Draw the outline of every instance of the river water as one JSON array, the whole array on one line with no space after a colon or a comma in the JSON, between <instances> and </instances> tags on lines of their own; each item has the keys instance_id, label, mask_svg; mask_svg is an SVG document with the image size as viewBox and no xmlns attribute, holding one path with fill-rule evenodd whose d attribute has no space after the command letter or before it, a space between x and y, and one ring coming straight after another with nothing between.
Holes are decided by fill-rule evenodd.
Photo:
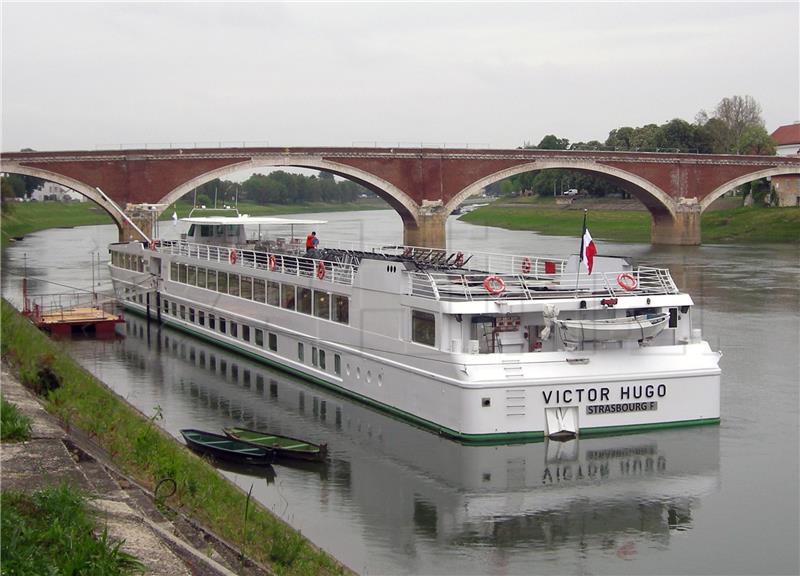
<instances>
[{"instance_id":1,"label":"river water","mask_svg":"<svg viewBox=\"0 0 800 576\"><path fill-rule=\"evenodd\" d=\"M695 321L714 348L722 350L722 425L556 443L549 442L497 447L466 447L392 419L351 401L171 329L156 327L129 313L122 338L106 341L74 339L65 344L79 362L146 414L162 409L161 425L173 435L186 426L214 430L229 425L268 426L277 432L329 443L331 459L325 466L274 466L275 477L223 472L257 499L354 570L366 574L797 574L799 529L798 466L800 351L800 266L796 246L729 246L663 247L597 242L599 254L634 256L640 263L670 268L677 285L694 297ZM117 240L115 226L49 230L31 235L3 252L3 295L19 306L20 277L26 266L33 294L65 291L51 282L91 289L94 259L98 253L103 265L93 270L96 288L109 290L107 243ZM447 245L492 252L524 252L559 258L578 250L579 240L473 226L449 219ZM392 210L303 216L330 221L317 229L322 245L332 237L374 243L396 243L403 237L400 219ZM162 223L162 237L176 236L181 229Z\"/></svg>"}]
</instances>

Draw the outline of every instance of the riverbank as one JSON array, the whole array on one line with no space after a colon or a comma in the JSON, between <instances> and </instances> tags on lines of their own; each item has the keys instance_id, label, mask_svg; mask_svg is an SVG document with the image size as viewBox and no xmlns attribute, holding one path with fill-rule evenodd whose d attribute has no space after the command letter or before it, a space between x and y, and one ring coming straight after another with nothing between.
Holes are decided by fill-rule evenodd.
<instances>
[{"instance_id":1,"label":"riverbank","mask_svg":"<svg viewBox=\"0 0 800 576\"><path fill-rule=\"evenodd\" d=\"M4 247L15 238L20 238L28 234L45 229L62 227L69 228L79 226L109 224L113 222L109 214L92 202L71 203L51 202L29 202L27 203L10 203L4 207L0 229L0 245ZM387 204L379 199L365 199L357 202L345 203L318 203L279 205L262 205L240 202L238 208L240 213L256 216L275 216L284 214L351 211L362 210L380 210L389 208ZM174 211L180 218L188 216L192 207L185 204L172 204L162 214L160 220L170 220Z\"/></svg>"},{"instance_id":2,"label":"riverbank","mask_svg":"<svg viewBox=\"0 0 800 576\"><path fill-rule=\"evenodd\" d=\"M527 230L554 236L581 236L584 210L588 210L588 225L594 238L610 241L646 243L650 241L651 216L639 201L578 199L570 204L556 204L552 198L524 198L509 201L501 199L491 205L479 208L460 217L460 220L476 225L491 226L514 230ZM702 216L702 243L800 243L800 208L743 208L739 207L707 211Z\"/></svg>"},{"instance_id":3,"label":"riverbank","mask_svg":"<svg viewBox=\"0 0 800 576\"><path fill-rule=\"evenodd\" d=\"M155 424L162 417L157 406L150 418L139 412L82 368L53 341L40 332L7 303L2 301L2 357L22 383L29 389L39 390L44 407L64 425L69 434L91 441L119 471L153 495L162 479L171 479L175 486L174 494L162 500L174 513L189 518L190 522L208 527L209 531L277 574L342 574L348 571L328 555L315 547L299 533L252 500L247 505L248 497L204 460L196 456ZM8 468L3 466L5 488ZM244 522L246 505L249 512Z\"/></svg>"}]
</instances>

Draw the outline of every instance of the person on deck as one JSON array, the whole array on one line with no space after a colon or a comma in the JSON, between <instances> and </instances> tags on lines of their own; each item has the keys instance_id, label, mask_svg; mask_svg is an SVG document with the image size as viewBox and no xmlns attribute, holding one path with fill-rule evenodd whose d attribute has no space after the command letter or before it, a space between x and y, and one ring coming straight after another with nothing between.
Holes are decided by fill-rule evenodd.
<instances>
[{"instance_id":1,"label":"person on deck","mask_svg":"<svg viewBox=\"0 0 800 576\"><path fill-rule=\"evenodd\" d=\"M316 236L316 232L312 230L312 233L306 237L306 256L310 255L312 251L317 249L319 242L318 238Z\"/></svg>"}]
</instances>

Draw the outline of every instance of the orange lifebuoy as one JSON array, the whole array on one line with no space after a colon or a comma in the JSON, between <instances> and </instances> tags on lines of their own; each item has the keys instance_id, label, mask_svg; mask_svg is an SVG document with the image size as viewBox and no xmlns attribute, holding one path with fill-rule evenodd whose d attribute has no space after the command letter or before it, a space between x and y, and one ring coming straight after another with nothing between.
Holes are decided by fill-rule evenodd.
<instances>
[{"instance_id":1,"label":"orange lifebuoy","mask_svg":"<svg viewBox=\"0 0 800 576\"><path fill-rule=\"evenodd\" d=\"M316 273L317 278L321 280L325 278L326 272L325 263L322 261L317 262Z\"/></svg>"},{"instance_id":2,"label":"orange lifebuoy","mask_svg":"<svg viewBox=\"0 0 800 576\"><path fill-rule=\"evenodd\" d=\"M454 264L455 267L460 267L464 262L464 256L463 252L458 252L455 259Z\"/></svg>"},{"instance_id":3,"label":"orange lifebuoy","mask_svg":"<svg viewBox=\"0 0 800 576\"><path fill-rule=\"evenodd\" d=\"M270 271L274 271L276 267L276 259L274 255L269 255L268 264L269 269Z\"/></svg>"},{"instance_id":4,"label":"orange lifebuoy","mask_svg":"<svg viewBox=\"0 0 800 576\"><path fill-rule=\"evenodd\" d=\"M532 263L530 259L531 258L525 257L522 262L521 266L521 270L523 274L529 274L532 268Z\"/></svg>"},{"instance_id":5,"label":"orange lifebuoy","mask_svg":"<svg viewBox=\"0 0 800 576\"><path fill-rule=\"evenodd\" d=\"M636 278L631 274L626 272L618 275L617 278L617 282L620 287L627 291L632 291L636 289L638 285Z\"/></svg>"},{"instance_id":6,"label":"orange lifebuoy","mask_svg":"<svg viewBox=\"0 0 800 576\"><path fill-rule=\"evenodd\" d=\"M231 264L236 264L238 256L236 249L231 249L230 253L229 254L229 260Z\"/></svg>"},{"instance_id":7,"label":"orange lifebuoy","mask_svg":"<svg viewBox=\"0 0 800 576\"><path fill-rule=\"evenodd\" d=\"M504 281L501 277L494 275L485 278L483 285L487 292L492 295L496 295L500 294L505 290L506 286Z\"/></svg>"}]
</instances>

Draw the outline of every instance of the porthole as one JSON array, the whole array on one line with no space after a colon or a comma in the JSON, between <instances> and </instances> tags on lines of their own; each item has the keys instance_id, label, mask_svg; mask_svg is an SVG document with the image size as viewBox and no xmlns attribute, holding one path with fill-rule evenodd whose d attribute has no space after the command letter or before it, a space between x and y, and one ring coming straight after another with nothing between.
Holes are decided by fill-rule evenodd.
<instances>
[{"instance_id":1,"label":"porthole","mask_svg":"<svg viewBox=\"0 0 800 576\"><path fill-rule=\"evenodd\" d=\"M356 367L356 378L359 379L360 379L361 375L360 371L360 367Z\"/></svg>"},{"instance_id":2,"label":"porthole","mask_svg":"<svg viewBox=\"0 0 800 576\"><path fill-rule=\"evenodd\" d=\"M371 371L368 370L366 374L366 380L368 384L370 384L372 380Z\"/></svg>"},{"instance_id":3,"label":"porthole","mask_svg":"<svg viewBox=\"0 0 800 576\"><path fill-rule=\"evenodd\" d=\"M382 386L382 373L379 373L377 377L379 387Z\"/></svg>"},{"instance_id":4,"label":"porthole","mask_svg":"<svg viewBox=\"0 0 800 576\"><path fill-rule=\"evenodd\" d=\"M347 376L350 376L351 374L351 368L349 364L350 363L346 364L346 372Z\"/></svg>"}]
</instances>

